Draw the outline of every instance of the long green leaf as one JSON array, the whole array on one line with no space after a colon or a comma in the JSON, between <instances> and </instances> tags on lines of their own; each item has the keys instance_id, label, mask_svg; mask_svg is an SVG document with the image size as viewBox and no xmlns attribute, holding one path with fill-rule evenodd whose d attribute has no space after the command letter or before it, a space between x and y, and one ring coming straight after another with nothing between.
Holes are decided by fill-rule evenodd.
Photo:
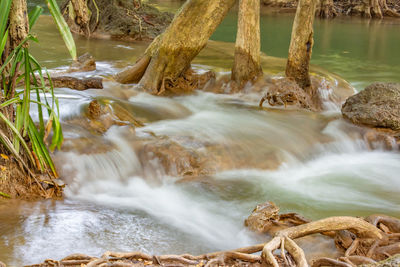
<instances>
[{"instance_id":1,"label":"long green leaf","mask_svg":"<svg viewBox=\"0 0 400 267\"><path fill-rule=\"evenodd\" d=\"M3 108L8 106L12 104L15 104L21 102L21 99L19 97L15 97L13 98L8 100L3 102L3 103L0 104L0 108Z\"/></svg>"},{"instance_id":2,"label":"long green leaf","mask_svg":"<svg viewBox=\"0 0 400 267\"><path fill-rule=\"evenodd\" d=\"M31 73L30 74L32 75L35 87L34 88L34 89L36 93L36 98L38 102L41 102L40 94L39 92L37 80L36 80L34 71L33 70L31 64L31 57L30 55L29 62ZM39 118L39 125L40 133L43 137L44 135L44 124L42 107L41 105L37 105ZM41 70L40 68L38 71L39 75L42 75Z\"/></svg>"},{"instance_id":3,"label":"long green leaf","mask_svg":"<svg viewBox=\"0 0 400 267\"><path fill-rule=\"evenodd\" d=\"M6 44L7 43L8 35L8 31L7 29L2 37L0 34L0 55L2 55Z\"/></svg>"},{"instance_id":4,"label":"long green leaf","mask_svg":"<svg viewBox=\"0 0 400 267\"><path fill-rule=\"evenodd\" d=\"M35 24L39 17L43 12L44 9L42 7L38 6L37 6L30 12L29 13L29 28L32 29L32 28Z\"/></svg>"},{"instance_id":5,"label":"long green leaf","mask_svg":"<svg viewBox=\"0 0 400 267\"><path fill-rule=\"evenodd\" d=\"M3 72L6 67L11 61L15 59L15 57L19 52L24 44L29 41L32 40L36 42L37 42L37 39L33 36L29 34L17 47L13 50L4 62L0 69L0 73L4 73Z\"/></svg>"},{"instance_id":6,"label":"long green leaf","mask_svg":"<svg viewBox=\"0 0 400 267\"><path fill-rule=\"evenodd\" d=\"M0 119L2 119L12 131L15 137L16 136L22 144L26 151L31 161L34 163L33 157L31 152L23 137L20 134L13 124L6 118L2 112L0 112Z\"/></svg>"},{"instance_id":7,"label":"long green leaf","mask_svg":"<svg viewBox=\"0 0 400 267\"><path fill-rule=\"evenodd\" d=\"M38 132L36 127L31 118L30 119L29 126L29 130L31 134L31 139L32 143L35 143L35 150L36 148L35 154L44 161L45 164L50 167L51 170L56 177L58 176L53 162L47 149L47 148L44 143L40 136L39 132Z\"/></svg>"},{"instance_id":8,"label":"long green leaf","mask_svg":"<svg viewBox=\"0 0 400 267\"><path fill-rule=\"evenodd\" d=\"M0 3L0 37L3 37L6 30L8 18L11 6L12 0L1 0Z\"/></svg>"},{"instance_id":9,"label":"long green leaf","mask_svg":"<svg viewBox=\"0 0 400 267\"><path fill-rule=\"evenodd\" d=\"M27 48L24 48L24 57L25 77L25 84L23 100L22 108L23 124L23 132L24 133L21 135L25 137L27 133L30 116L29 112L30 110L30 75L31 73L30 68L29 53Z\"/></svg>"},{"instance_id":10,"label":"long green leaf","mask_svg":"<svg viewBox=\"0 0 400 267\"><path fill-rule=\"evenodd\" d=\"M11 198L11 196L5 193L1 192L0 191L0 196L2 196L6 198Z\"/></svg>"},{"instance_id":11,"label":"long green leaf","mask_svg":"<svg viewBox=\"0 0 400 267\"><path fill-rule=\"evenodd\" d=\"M59 8L57 3L56 0L46 0L48 7L57 26L68 50L73 60L77 60L77 56L76 47L74 40L69 28L62 15Z\"/></svg>"}]
</instances>

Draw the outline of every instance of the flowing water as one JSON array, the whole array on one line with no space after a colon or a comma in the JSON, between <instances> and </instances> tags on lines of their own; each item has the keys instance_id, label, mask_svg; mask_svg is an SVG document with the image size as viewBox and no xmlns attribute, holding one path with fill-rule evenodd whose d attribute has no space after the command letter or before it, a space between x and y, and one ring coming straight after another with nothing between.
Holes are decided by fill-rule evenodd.
<instances>
[{"instance_id":1,"label":"flowing water","mask_svg":"<svg viewBox=\"0 0 400 267\"><path fill-rule=\"evenodd\" d=\"M199 253L242 246L260 242L266 238L249 233L242 224L256 204L269 200L276 202L283 212L294 211L312 219L335 215L365 215L373 213L383 213L400 216L400 155L397 151L369 150L358 128L342 120L337 106L322 114L284 109L257 109L259 95L219 95L201 92L188 96L164 98L136 92L133 85L120 85L107 80L104 89L79 92L67 89L57 89L66 141L63 149L53 156L66 184L65 199L61 201L9 202L0 204L0 260L12 266L37 263L47 258L59 259L76 252L98 256L107 250L120 251L141 251L151 253ZM316 21L316 41L313 63L344 76L358 91L373 80L400 81L398 58L399 26L397 21L384 23L340 19L331 21ZM144 50L147 44L136 44L107 40L88 40L77 37L78 52L90 51L98 60L98 70L81 75L99 75L107 77L136 59ZM82 121L88 104L94 98L111 105L116 113L122 108L129 115L145 122L145 127L113 126L103 135L94 134L77 122ZM34 54L47 67L62 70L71 62L49 17L43 16L36 28L40 42L33 47ZM263 35L263 51L273 56L286 56L292 17L267 14L262 17ZM228 72L232 61L232 45L215 41L195 61L195 68ZM207 171L185 176L183 181L175 174L180 171L172 169L175 161L191 167L183 151L187 151L204 161ZM213 37L214 40L233 41L235 24L233 13L223 23ZM263 57L263 65L266 72L278 73L283 70L284 61ZM166 146L170 156L162 156ZM316 71L328 74L316 66ZM332 248L332 242L328 242L327 249Z\"/></svg>"}]
</instances>

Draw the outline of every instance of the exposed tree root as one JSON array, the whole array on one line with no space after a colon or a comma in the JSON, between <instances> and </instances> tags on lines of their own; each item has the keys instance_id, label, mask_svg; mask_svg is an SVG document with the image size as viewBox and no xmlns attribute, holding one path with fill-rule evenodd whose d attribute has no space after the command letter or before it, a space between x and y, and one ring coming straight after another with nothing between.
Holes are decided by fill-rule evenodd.
<instances>
[{"instance_id":1,"label":"exposed tree root","mask_svg":"<svg viewBox=\"0 0 400 267\"><path fill-rule=\"evenodd\" d=\"M316 260L315 260L311 263L311 267L320 267L324 266L324 267L328 266L343 267L352 267L352 265L348 263L347 263L337 260L329 258L320 258Z\"/></svg>"},{"instance_id":2,"label":"exposed tree root","mask_svg":"<svg viewBox=\"0 0 400 267\"><path fill-rule=\"evenodd\" d=\"M132 67L125 70L114 77L117 82L124 83L138 82L143 89L155 95L166 94L176 94L177 91L182 92L186 92L196 84L197 77L193 83L193 73L190 69L190 63L205 46L209 38L235 2L234 0L209 1L205 0L190 0L185 3L175 17L173 21L163 34L159 35L150 45L145 52L143 57Z\"/></svg>"},{"instance_id":3,"label":"exposed tree root","mask_svg":"<svg viewBox=\"0 0 400 267\"><path fill-rule=\"evenodd\" d=\"M260 108L266 100L270 106L284 106L285 108L288 106L294 106L300 108L308 109L314 111L320 110L320 101L318 94L312 92L308 92L299 87L299 86L293 79L287 78L281 78L277 79L271 79L271 86L268 87L268 90L264 96L260 100L259 104Z\"/></svg>"},{"instance_id":4,"label":"exposed tree root","mask_svg":"<svg viewBox=\"0 0 400 267\"><path fill-rule=\"evenodd\" d=\"M333 0L320 0L320 3L319 8L317 12L317 15L322 18L333 18L337 16L338 16L338 11L337 13L336 8L334 5Z\"/></svg>"},{"instance_id":5,"label":"exposed tree root","mask_svg":"<svg viewBox=\"0 0 400 267\"><path fill-rule=\"evenodd\" d=\"M271 235L280 230L286 228L303 224L311 222L298 214L294 213L279 214L279 208L272 202L267 202L262 204L257 205L249 217L245 220L244 224L251 230L255 232L262 233L267 233Z\"/></svg>"},{"instance_id":6,"label":"exposed tree root","mask_svg":"<svg viewBox=\"0 0 400 267\"><path fill-rule=\"evenodd\" d=\"M377 258L385 259L400 252L399 233L392 232L399 224L400 220L392 217L381 215L371 215L365 219L345 216L339 217L332 217L287 228L276 232L273 238L267 243L226 251L216 252L195 256L189 254L177 255L162 255L158 256L146 254L141 252L120 253L116 252L106 252L100 258L96 258L81 254L74 254L59 261L47 260L42 264L32 266L42 267L53 266L79 266L84 265L88 267L99 266L200 266L271 266L275 267L286 266L308 267L304 251L295 243L294 239L313 234L335 231L344 241L340 244L346 246L344 255L338 259L322 258L312 261L311 266L315 267L328 266L351 267L363 264L375 264ZM276 212L275 206L268 204L265 208L271 212L272 216L276 220L279 216ZM390 234L375 226L384 223L390 225ZM280 248L279 255L273 252ZM253 254L262 251L261 256ZM395 242L391 242L390 235L394 238Z\"/></svg>"},{"instance_id":7,"label":"exposed tree root","mask_svg":"<svg viewBox=\"0 0 400 267\"><path fill-rule=\"evenodd\" d=\"M150 56L144 55L136 61L136 63L131 67L129 67L118 73L114 76L115 80L120 83L126 84L127 83L138 83L144 74L150 62L151 58Z\"/></svg>"},{"instance_id":8,"label":"exposed tree root","mask_svg":"<svg viewBox=\"0 0 400 267\"><path fill-rule=\"evenodd\" d=\"M360 5L354 8L360 10L362 15L367 18L376 18L381 19L385 16L392 17L400 17L400 14L393 10L388 7L387 0L362 0Z\"/></svg>"}]
</instances>

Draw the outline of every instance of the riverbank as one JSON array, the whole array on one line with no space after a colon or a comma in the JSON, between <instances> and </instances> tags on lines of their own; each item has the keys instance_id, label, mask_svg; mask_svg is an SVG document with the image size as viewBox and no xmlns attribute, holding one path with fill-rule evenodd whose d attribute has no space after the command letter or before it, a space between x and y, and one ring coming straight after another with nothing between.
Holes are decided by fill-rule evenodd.
<instances>
[{"instance_id":1,"label":"riverbank","mask_svg":"<svg viewBox=\"0 0 400 267\"><path fill-rule=\"evenodd\" d=\"M379 2L358 1L336 0L328 0L326 1L320 1L317 6L316 16L323 18L333 18L337 16L355 16L364 17L368 19L373 18L400 18L400 5L398 1L392 0L386 0ZM270 12L283 13L295 13L297 5L297 0L261 0L264 6L271 8Z\"/></svg>"}]
</instances>

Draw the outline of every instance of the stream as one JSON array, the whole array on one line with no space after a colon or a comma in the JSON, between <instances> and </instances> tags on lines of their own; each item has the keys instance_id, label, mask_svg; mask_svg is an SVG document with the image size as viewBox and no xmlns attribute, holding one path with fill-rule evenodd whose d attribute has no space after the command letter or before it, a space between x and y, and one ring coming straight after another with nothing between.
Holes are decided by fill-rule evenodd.
<instances>
[{"instance_id":1,"label":"stream","mask_svg":"<svg viewBox=\"0 0 400 267\"><path fill-rule=\"evenodd\" d=\"M60 259L73 253L82 253L99 256L106 251L139 251L158 254L202 253L245 246L265 241L267 237L254 234L245 229L243 222L257 204L272 200L285 212L297 212L311 220L336 215L363 216L378 212L400 217L400 155L397 151L369 150L358 128L341 119L340 107L334 106L322 114L279 108L258 109L259 94L221 95L199 91L192 95L167 98L136 92L133 85L122 85L106 80L103 90L75 91L63 88L57 90L65 138L64 148L54 154L54 159L66 186L64 200L22 201L0 202L0 260L11 266L39 263L48 258ZM354 18L317 21L315 27L316 37L313 57L314 71L333 77L334 72L347 81L358 91L374 81L387 81L400 82L399 20L389 21L367 21ZM129 43L112 40L90 40L76 36L78 53L90 52L97 59L97 71L73 74L80 76L98 76L108 77L135 61L146 49L146 43ZM212 37L214 41L192 62L197 70L213 70L219 73L229 72L233 59L233 44L235 37L235 14L230 13ZM40 41L32 46L32 52L43 65L54 71L65 70L70 63L69 56L49 16L43 15L34 29ZM144 127L112 126L102 135L94 134L80 124L89 103L94 99L111 106L113 110L144 121ZM276 15L265 12L262 16L262 51L269 56L286 57L293 15ZM284 60L263 56L263 72L281 75L284 69ZM180 166L191 166L191 156L201 162L182 181L175 163L179 162ZM331 252L334 247L333 242L327 241L319 243L321 254ZM305 247L306 252L315 252L315 247ZM168 10L169 5L154 3Z\"/></svg>"}]
</instances>

